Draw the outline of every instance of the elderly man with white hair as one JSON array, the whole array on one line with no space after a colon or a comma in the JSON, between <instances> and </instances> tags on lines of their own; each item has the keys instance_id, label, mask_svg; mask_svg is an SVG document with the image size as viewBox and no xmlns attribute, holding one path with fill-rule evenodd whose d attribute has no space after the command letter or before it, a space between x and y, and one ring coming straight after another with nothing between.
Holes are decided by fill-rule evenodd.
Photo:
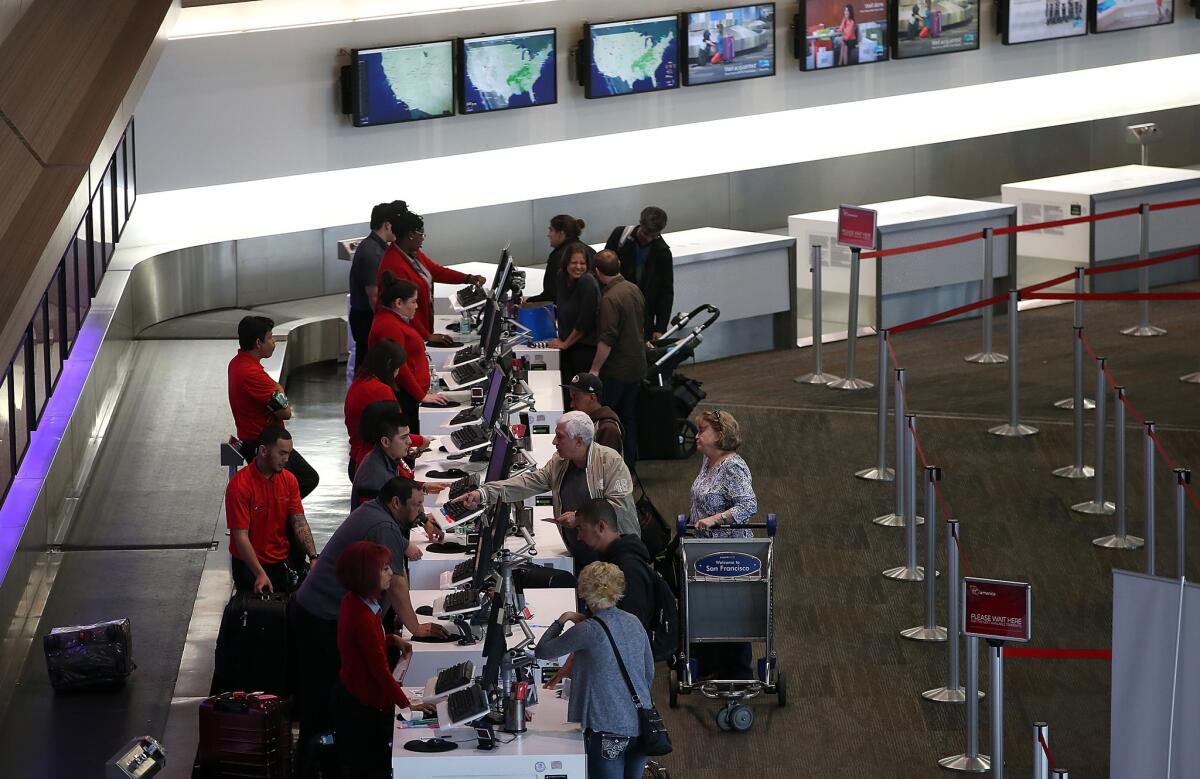
<instances>
[{"instance_id":1,"label":"elderly man with white hair","mask_svg":"<svg viewBox=\"0 0 1200 779\"><path fill-rule=\"evenodd\" d=\"M557 452L543 466L509 479L490 482L455 499L473 507L481 503L487 505L496 501L515 502L549 491L552 496L555 523L559 525L565 543L574 558L576 574L587 564L598 559L597 553L579 540L575 524L575 511L590 499L603 498L611 504L616 512L618 533L623 534L641 534L633 498L631 475L620 454L610 448L594 442L594 424L586 413L572 410L558 418L553 442Z\"/></svg>"}]
</instances>

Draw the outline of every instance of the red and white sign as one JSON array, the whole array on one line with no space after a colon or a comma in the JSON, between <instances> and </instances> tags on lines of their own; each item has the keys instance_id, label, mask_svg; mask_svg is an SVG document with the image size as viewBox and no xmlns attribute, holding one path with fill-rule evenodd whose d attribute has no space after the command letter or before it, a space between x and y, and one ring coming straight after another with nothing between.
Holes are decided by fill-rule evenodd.
<instances>
[{"instance_id":1,"label":"red and white sign","mask_svg":"<svg viewBox=\"0 0 1200 779\"><path fill-rule=\"evenodd\" d=\"M842 245L863 249L874 249L877 221L877 212L869 209L845 205L840 205L838 211L838 233L837 242Z\"/></svg>"},{"instance_id":2,"label":"red and white sign","mask_svg":"<svg viewBox=\"0 0 1200 779\"><path fill-rule=\"evenodd\" d=\"M968 636L994 640L1028 642L1031 636L1030 620L1031 602L1031 589L1028 583L963 577L963 633Z\"/></svg>"}]
</instances>

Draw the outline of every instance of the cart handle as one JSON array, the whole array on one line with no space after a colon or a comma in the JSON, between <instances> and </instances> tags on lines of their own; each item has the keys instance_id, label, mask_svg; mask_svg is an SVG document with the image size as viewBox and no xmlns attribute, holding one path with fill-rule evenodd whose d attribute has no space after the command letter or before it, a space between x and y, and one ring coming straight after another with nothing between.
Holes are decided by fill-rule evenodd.
<instances>
[{"instance_id":1,"label":"cart handle","mask_svg":"<svg viewBox=\"0 0 1200 779\"><path fill-rule=\"evenodd\" d=\"M724 527L740 529L767 529L767 537L774 537L777 531L777 518L775 513L768 513L764 523L748 523L742 524L727 522L718 523L715 527ZM688 523L688 517L680 513L677 517L676 533L678 537L695 536L695 528Z\"/></svg>"}]
</instances>

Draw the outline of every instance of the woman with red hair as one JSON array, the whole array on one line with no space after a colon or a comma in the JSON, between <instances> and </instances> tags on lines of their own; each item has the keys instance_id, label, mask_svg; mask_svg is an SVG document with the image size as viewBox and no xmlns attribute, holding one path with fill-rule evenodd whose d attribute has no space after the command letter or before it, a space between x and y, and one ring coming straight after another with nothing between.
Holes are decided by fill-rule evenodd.
<instances>
[{"instance_id":1,"label":"woman with red hair","mask_svg":"<svg viewBox=\"0 0 1200 779\"><path fill-rule=\"evenodd\" d=\"M339 556L336 566L337 578L347 591L342 600L338 620L338 647L340 655L340 669L332 700L342 778L386 779L391 776L391 744L394 708L399 706L431 714L435 708L429 704L411 704L400 685L392 676L387 657L388 640L396 642L405 653L411 652L411 647L397 637L385 637L380 615L382 593L388 590L392 578L391 553L384 545L366 541L358 541L348 546Z\"/></svg>"}]
</instances>

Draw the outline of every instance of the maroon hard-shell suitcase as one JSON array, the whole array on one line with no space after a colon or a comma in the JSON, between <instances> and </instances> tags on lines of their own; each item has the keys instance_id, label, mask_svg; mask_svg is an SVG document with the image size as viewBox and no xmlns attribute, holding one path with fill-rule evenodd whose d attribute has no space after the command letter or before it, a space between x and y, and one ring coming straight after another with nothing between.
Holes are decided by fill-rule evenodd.
<instances>
[{"instance_id":1,"label":"maroon hard-shell suitcase","mask_svg":"<svg viewBox=\"0 0 1200 779\"><path fill-rule=\"evenodd\" d=\"M277 696L258 693L231 692L211 697L201 703L199 715L199 758L200 776L206 779L287 779L290 775L291 751L291 725L285 702Z\"/></svg>"}]
</instances>

